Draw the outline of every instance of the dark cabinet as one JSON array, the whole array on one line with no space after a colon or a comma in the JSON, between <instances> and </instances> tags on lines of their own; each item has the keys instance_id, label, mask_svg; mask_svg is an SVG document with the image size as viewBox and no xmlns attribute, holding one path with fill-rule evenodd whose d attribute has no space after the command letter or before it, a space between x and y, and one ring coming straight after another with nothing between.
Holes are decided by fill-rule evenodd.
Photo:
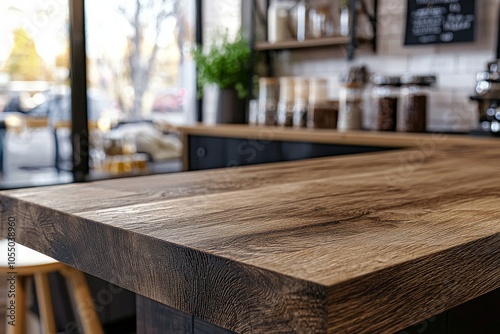
<instances>
[{"instance_id":1,"label":"dark cabinet","mask_svg":"<svg viewBox=\"0 0 500 334\"><path fill-rule=\"evenodd\" d=\"M189 166L188 170L199 170L239 166L285 161L289 161L321 157L382 151L392 149L385 147L373 147L349 145L340 145L283 141L269 141L254 139L232 138L197 136L189 136L188 146L189 144Z\"/></svg>"},{"instance_id":2,"label":"dark cabinet","mask_svg":"<svg viewBox=\"0 0 500 334\"><path fill-rule=\"evenodd\" d=\"M200 170L217 168L221 168L226 160L226 154L225 142L219 138L190 136L189 139L189 163L190 165L189 170Z\"/></svg>"},{"instance_id":3,"label":"dark cabinet","mask_svg":"<svg viewBox=\"0 0 500 334\"><path fill-rule=\"evenodd\" d=\"M476 298L458 307L456 307L448 311L448 334L466 334L470 333L493 334L500 333L500 288L489 293Z\"/></svg>"},{"instance_id":4,"label":"dark cabinet","mask_svg":"<svg viewBox=\"0 0 500 334\"><path fill-rule=\"evenodd\" d=\"M226 157L226 162L225 166L240 166L265 163L276 162L282 161L281 143L276 141L268 142L250 139L246 140L238 139L225 139L225 145L227 154Z\"/></svg>"},{"instance_id":5,"label":"dark cabinet","mask_svg":"<svg viewBox=\"0 0 500 334\"><path fill-rule=\"evenodd\" d=\"M420 333L431 334L471 334L475 333L486 334L496 334L500 332L500 288L478 297L444 312L396 333L397 334L416 334Z\"/></svg>"},{"instance_id":6,"label":"dark cabinet","mask_svg":"<svg viewBox=\"0 0 500 334\"><path fill-rule=\"evenodd\" d=\"M289 161L321 157L355 154L388 150L391 148L372 147L348 145L337 145L313 143L295 142L281 142L283 161Z\"/></svg>"}]
</instances>

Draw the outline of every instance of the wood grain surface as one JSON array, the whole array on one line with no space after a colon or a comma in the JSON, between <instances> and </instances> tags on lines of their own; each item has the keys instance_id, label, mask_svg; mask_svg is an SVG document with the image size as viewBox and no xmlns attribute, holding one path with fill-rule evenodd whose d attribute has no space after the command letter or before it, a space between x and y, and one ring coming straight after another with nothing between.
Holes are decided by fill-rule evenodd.
<instances>
[{"instance_id":1,"label":"wood grain surface","mask_svg":"<svg viewBox=\"0 0 500 334\"><path fill-rule=\"evenodd\" d=\"M218 170L142 177L0 192L1 235L5 237L7 217L16 217L18 241L67 264L206 321L238 333L390 333L404 328L445 310L500 287L500 212L498 208L500 151L496 140L427 136L410 148L395 151Z\"/></svg>"}]
</instances>

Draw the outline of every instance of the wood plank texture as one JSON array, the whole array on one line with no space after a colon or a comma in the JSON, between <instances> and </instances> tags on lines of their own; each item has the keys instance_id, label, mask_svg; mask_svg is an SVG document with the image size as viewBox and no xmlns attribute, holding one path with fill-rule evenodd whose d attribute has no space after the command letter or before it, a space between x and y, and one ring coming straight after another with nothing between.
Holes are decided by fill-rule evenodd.
<instances>
[{"instance_id":1,"label":"wood plank texture","mask_svg":"<svg viewBox=\"0 0 500 334\"><path fill-rule=\"evenodd\" d=\"M498 168L500 161L499 141L473 138L432 137L428 135L411 148L395 151L181 174L153 176L11 191L0 193L0 220L5 223L8 217L16 217L18 241L67 264L206 321L236 332L247 333L343 333L394 332L500 287L500 210L498 206ZM338 135L345 144L352 144L350 135ZM6 224L0 224L1 235L6 236Z\"/></svg>"}]
</instances>

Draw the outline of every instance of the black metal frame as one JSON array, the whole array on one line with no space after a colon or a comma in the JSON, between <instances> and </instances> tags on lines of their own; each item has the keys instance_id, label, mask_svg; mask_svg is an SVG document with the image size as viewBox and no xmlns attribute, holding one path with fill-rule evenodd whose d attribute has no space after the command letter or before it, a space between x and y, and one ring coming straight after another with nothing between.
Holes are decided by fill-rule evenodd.
<instances>
[{"instance_id":1,"label":"black metal frame","mask_svg":"<svg viewBox=\"0 0 500 334\"><path fill-rule=\"evenodd\" d=\"M70 42L71 58L70 62L71 68L71 104L72 108L71 133L71 139L73 148L72 159L73 166L72 170L74 182L83 182L88 180L90 170L89 161L89 141L88 118L87 83L86 48L85 19L85 0L68 0L70 13ZM195 38L197 44L201 46L203 42L202 9L203 0L196 0L196 5ZM197 98L197 120L202 122L202 100Z\"/></svg>"},{"instance_id":2,"label":"black metal frame","mask_svg":"<svg viewBox=\"0 0 500 334\"><path fill-rule=\"evenodd\" d=\"M72 157L72 161L73 165L72 169L74 182L81 182L86 181L90 171L89 162L89 134L88 129L87 84L86 49L85 20L85 0L69 0L70 16L70 35L71 65L71 103L72 109L71 113L72 117L71 124L71 139L73 148Z\"/></svg>"},{"instance_id":3,"label":"black metal frame","mask_svg":"<svg viewBox=\"0 0 500 334\"><path fill-rule=\"evenodd\" d=\"M348 46L347 59L350 61L354 59L357 46L357 29L356 31L357 21L356 8L357 0L350 0L349 4L351 12L350 15L350 26L349 30L350 34L350 42Z\"/></svg>"},{"instance_id":4,"label":"black metal frame","mask_svg":"<svg viewBox=\"0 0 500 334\"><path fill-rule=\"evenodd\" d=\"M198 47L202 47L203 45L203 0L196 0L196 19L195 23L196 27L195 26L196 32L195 41ZM198 123L203 121L203 98L199 97L198 90L198 78L196 78L196 92L197 100L196 107L197 119Z\"/></svg>"},{"instance_id":5,"label":"black metal frame","mask_svg":"<svg viewBox=\"0 0 500 334\"><path fill-rule=\"evenodd\" d=\"M377 27L378 5L378 0L372 0L373 4L373 14L370 14L367 8L366 0L349 0L350 12L351 19L350 24L350 41L348 47L347 58L348 62L354 60L356 54L356 50L358 46L357 29L356 30L357 23L356 6L358 2L361 4L363 13L367 16L369 20L372 27L372 33L373 35L371 41L373 53L377 51Z\"/></svg>"}]
</instances>

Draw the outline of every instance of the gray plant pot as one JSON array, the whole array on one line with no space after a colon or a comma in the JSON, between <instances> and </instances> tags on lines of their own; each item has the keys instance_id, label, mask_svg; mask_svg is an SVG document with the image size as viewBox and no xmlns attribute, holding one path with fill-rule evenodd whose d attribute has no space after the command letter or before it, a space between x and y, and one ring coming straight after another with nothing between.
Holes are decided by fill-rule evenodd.
<instances>
[{"instance_id":1,"label":"gray plant pot","mask_svg":"<svg viewBox=\"0 0 500 334\"><path fill-rule=\"evenodd\" d=\"M216 123L237 123L241 124L246 122L245 115L245 100L239 98L236 90L226 89L222 89L224 90L219 90L217 111L216 112Z\"/></svg>"}]
</instances>

